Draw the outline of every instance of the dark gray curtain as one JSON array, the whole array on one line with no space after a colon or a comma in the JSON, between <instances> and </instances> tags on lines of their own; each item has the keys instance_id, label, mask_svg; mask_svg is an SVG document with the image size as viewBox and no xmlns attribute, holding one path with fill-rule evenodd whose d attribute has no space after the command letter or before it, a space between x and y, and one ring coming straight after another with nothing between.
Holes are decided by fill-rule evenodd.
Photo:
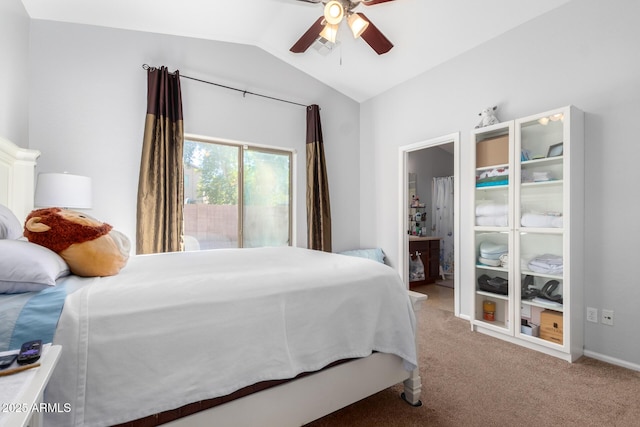
<instances>
[{"instance_id":1,"label":"dark gray curtain","mask_svg":"<svg viewBox=\"0 0 640 427\"><path fill-rule=\"evenodd\" d=\"M319 105L312 105L307 107L307 127L306 150L307 184L306 193L308 240L308 248L331 252L331 219L329 189L324 152Z\"/></svg>"},{"instance_id":2,"label":"dark gray curtain","mask_svg":"<svg viewBox=\"0 0 640 427\"><path fill-rule=\"evenodd\" d=\"M181 250L183 226L183 145L184 137L182 105L179 72L169 73L166 67L156 68L152 67L147 70L148 74L148 99L139 180L137 212L137 235L136 242L138 254L168 252Z\"/></svg>"}]
</instances>

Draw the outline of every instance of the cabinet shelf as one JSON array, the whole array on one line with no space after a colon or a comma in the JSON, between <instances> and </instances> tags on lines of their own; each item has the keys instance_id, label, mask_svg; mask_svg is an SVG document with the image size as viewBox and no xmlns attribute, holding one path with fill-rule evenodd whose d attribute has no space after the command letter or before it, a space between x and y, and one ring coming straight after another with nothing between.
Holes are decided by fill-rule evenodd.
<instances>
[{"instance_id":1,"label":"cabinet shelf","mask_svg":"<svg viewBox=\"0 0 640 427\"><path fill-rule=\"evenodd\" d=\"M551 341L543 339L539 337L536 337L524 334L520 334L519 339L527 341L535 344L541 346L553 349L558 349L558 351L562 351L563 345L555 343Z\"/></svg>"},{"instance_id":2,"label":"cabinet shelf","mask_svg":"<svg viewBox=\"0 0 640 427\"><path fill-rule=\"evenodd\" d=\"M556 280L563 280L563 276L561 275L554 275L543 273L536 272L529 270L522 269L520 272L521 275L527 275L535 277L539 277L544 278Z\"/></svg>"},{"instance_id":3,"label":"cabinet shelf","mask_svg":"<svg viewBox=\"0 0 640 427\"><path fill-rule=\"evenodd\" d=\"M501 190L508 189L509 187L508 183L507 185L503 185L483 186L475 186L476 190L490 191L495 190Z\"/></svg>"},{"instance_id":4,"label":"cabinet shelf","mask_svg":"<svg viewBox=\"0 0 640 427\"><path fill-rule=\"evenodd\" d=\"M508 295L497 294L495 293L480 290L476 290L476 294L501 300L508 301L509 297Z\"/></svg>"},{"instance_id":5,"label":"cabinet shelf","mask_svg":"<svg viewBox=\"0 0 640 427\"><path fill-rule=\"evenodd\" d=\"M559 235L563 234L563 228L549 228L527 227L521 227L517 230L522 234L528 234L526 233L536 234L554 234Z\"/></svg>"},{"instance_id":6,"label":"cabinet shelf","mask_svg":"<svg viewBox=\"0 0 640 427\"><path fill-rule=\"evenodd\" d=\"M554 157L548 157L536 159L522 161L521 164L522 166L537 165L561 164L563 163L563 156L558 156Z\"/></svg>"},{"instance_id":7,"label":"cabinet shelf","mask_svg":"<svg viewBox=\"0 0 640 427\"><path fill-rule=\"evenodd\" d=\"M505 168L509 167L509 164L496 164L496 165L480 167L476 168L476 171L479 172L495 169L500 168Z\"/></svg>"},{"instance_id":8,"label":"cabinet shelf","mask_svg":"<svg viewBox=\"0 0 640 427\"><path fill-rule=\"evenodd\" d=\"M523 300L522 299L521 304L536 307L562 312L564 311L564 307L563 305L559 306L552 303L547 304L547 303L530 300Z\"/></svg>"},{"instance_id":9,"label":"cabinet shelf","mask_svg":"<svg viewBox=\"0 0 640 427\"><path fill-rule=\"evenodd\" d=\"M559 179L555 180L544 181L526 182L522 182L521 185L523 187L534 187L555 186L562 186L563 184L563 180Z\"/></svg>"},{"instance_id":10,"label":"cabinet shelf","mask_svg":"<svg viewBox=\"0 0 640 427\"><path fill-rule=\"evenodd\" d=\"M476 268L478 269L494 271L503 272L508 272L508 269L503 267L491 266L483 264L476 264Z\"/></svg>"},{"instance_id":11,"label":"cabinet shelf","mask_svg":"<svg viewBox=\"0 0 640 427\"><path fill-rule=\"evenodd\" d=\"M507 329L508 325L504 322L496 320L492 321L488 321L483 319L476 319L476 323L486 327L489 327L499 329Z\"/></svg>"},{"instance_id":12,"label":"cabinet shelf","mask_svg":"<svg viewBox=\"0 0 640 427\"><path fill-rule=\"evenodd\" d=\"M503 227L485 226L476 226L475 225L474 230L478 232L490 232L503 233L507 233L511 230L507 227Z\"/></svg>"}]
</instances>

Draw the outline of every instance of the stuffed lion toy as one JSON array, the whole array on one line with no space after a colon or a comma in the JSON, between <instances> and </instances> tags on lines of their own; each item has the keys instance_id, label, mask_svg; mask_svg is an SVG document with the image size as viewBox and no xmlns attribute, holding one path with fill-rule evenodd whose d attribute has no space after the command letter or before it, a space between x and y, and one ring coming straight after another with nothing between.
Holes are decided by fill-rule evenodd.
<instances>
[{"instance_id":1,"label":"stuffed lion toy","mask_svg":"<svg viewBox=\"0 0 640 427\"><path fill-rule=\"evenodd\" d=\"M86 277L116 275L127 264L130 248L130 243L127 237L113 229L111 225L101 222L81 212L58 208L48 208L33 210L27 217L24 229L24 236L31 242L45 247L57 253L65 260L73 274Z\"/></svg>"}]
</instances>

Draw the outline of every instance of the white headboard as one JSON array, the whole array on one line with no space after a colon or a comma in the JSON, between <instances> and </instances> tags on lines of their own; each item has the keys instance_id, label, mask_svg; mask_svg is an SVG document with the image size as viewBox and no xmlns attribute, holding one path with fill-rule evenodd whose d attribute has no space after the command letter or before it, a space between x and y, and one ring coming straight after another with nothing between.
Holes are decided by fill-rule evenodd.
<instances>
[{"instance_id":1,"label":"white headboard","mask_svg":"<svg viewBox=\"0 0 640 427\"><path fill-rule=\"evenodd\" d=\"M42 154L36 150L24 149L5 139L0 136L0 203L6 206L12 210L20 221L23 221L33 208L34 204L35 174L36 159Z\"/></svg>"}]
</instances>

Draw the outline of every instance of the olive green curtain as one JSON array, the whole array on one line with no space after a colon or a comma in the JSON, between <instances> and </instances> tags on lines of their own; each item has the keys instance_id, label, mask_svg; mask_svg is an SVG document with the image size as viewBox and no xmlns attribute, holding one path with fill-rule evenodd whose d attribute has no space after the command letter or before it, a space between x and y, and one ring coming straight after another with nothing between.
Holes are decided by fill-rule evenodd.
<instances>
[{"instance_id":1,"label":"olive green curtain","mask_svg":"<svg viewBox=\"0 0 640 427\"><path fill-rule=\"evenodd\" d=\"M141 159L138 189L137 220L137 232L136 245L138 254L180 251L183 231L183 148L184 134L182 105L179 72L170 73L166 67L157 68L151 67L147 69L148 89L147 110Z\"/></svg>"},{"instance_id":2,"label":"olive green curtain","mask_svg":"<svg viewBox=\"0 0 640 427\"><path fill-rule=\"evenodd\" d=\"M307 184L306 191L308 248L331 252L331 219L329 189L324 152L320 115L318 105L309 105L307 109L307 128L306 151Z\"/></svg>"}]
</instances>

